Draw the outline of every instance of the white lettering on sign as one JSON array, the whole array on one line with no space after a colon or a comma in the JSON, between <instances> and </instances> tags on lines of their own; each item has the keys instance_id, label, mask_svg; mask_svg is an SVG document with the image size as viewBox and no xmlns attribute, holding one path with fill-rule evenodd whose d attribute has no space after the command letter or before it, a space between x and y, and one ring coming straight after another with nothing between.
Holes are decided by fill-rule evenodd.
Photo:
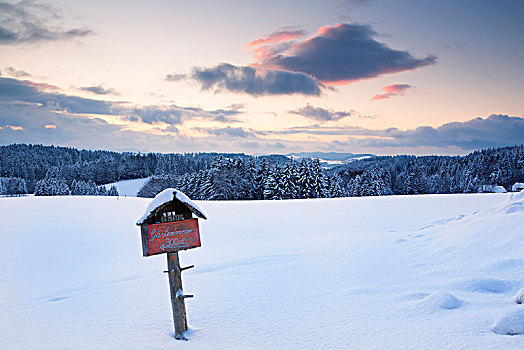
<instances>
[{"instance_id":1,"label":"white lettering on sign","mask_svg":"<svg viewBox=\"0 0 524 350\"><path fill-rule=\"evenodd\" d=\"M187 238L183 239L175 238L167 238L166 243L161 244L160 247L163 250L169 249L173 249L186 248L190 246L190 243L192 243L196 240L193 238Z\"/></svg>"},{"instance_id":2,"label":"white lettering on sign","mask_svg":"<svg viewBox=\"0 0 524 350\"><path fill-rule=\"evenodd\" d=\"M148 240L153 243L156 238L161 238L179 235L182 234L188 234L193 232L193 229L190 229L170 231L169 227L166 227L165 231L161 232L154 229L151 232L151 238Z\"/></svg>"}]
</instances>

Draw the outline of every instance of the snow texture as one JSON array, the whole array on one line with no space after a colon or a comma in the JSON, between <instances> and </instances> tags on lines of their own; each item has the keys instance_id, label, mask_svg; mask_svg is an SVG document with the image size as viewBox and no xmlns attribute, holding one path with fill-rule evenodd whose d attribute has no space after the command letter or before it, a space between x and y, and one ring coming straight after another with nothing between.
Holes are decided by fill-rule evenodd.
<instances>
[{"instance_id":1,"label":"snow texture","mask_svg":"<svg viewBox=\"0 0 524 350\"><path fill-rule=\"evenodd\" d=\"M510 310L506 311L497 318L494 322L492 326L492 331L498 334L505 335L520 335L524 334L524 307L514 307Z\"/></svg>"},{"instance_id":2,"label":"snow texture","mask_svg":"<svg viewBox=\"0 0 524 350\"><path fill-rule=\"evenodd\" d=\"M103 186L105 186L108 191L112 185L116 187L120 196L136 197L139 191L142 187L150 178L148 177L146 178L135 179L129 180L125 180L107 184Z\"/></svg>"},{"instance_id":3,"label":"snow texture","mask_svg":"<svg viewBox=\"0 0 524 350\"><path fill-rule=\"evenodd\" d=\"M453 294L447 293L438 292L429 295L422 300L424 304L428 305L433 309L445 309L449 310L456 309L460 308L464 303L463 301L457 298Z\"/></svg>"},{"instance_id":4,"label":"snow texture","mask_svg":"<svg viewBox=\"0 0 524 350\"><path fill-rule=\"evenodd\" d=\"M174 197L175 198L186 205L194 214L200 218L207 219L207 218L203 211L190 199L182 192L176 189L168 188L157 194L149 204L144 213L138 220L136 224L140 225L146 221L149 217L155 213L156 209L167 203L173 201Z\"/></svg>"},{"instance_id":5,"label":"snow texture","mask_svg":"<svg viewBox=\"0 0 524 350\"><path fill-rule=\"evenodd\" d=\"M515 302L518 304L524 304L524 288L521 288L517 293L515 296Z\"/></svg>"},{"instance_id":6,"label":"snow texture","mask_svg":"<svg viewBox=\"0 0 524 350\"><path fill-rule=\"evenodd\" d=\"M312 349L524 349L524 306L515 303L515 295L524 285L524 211L508 211L524 203L522 193L399 196L272 201L196 202L209 213L210 220L200 222L202 247L180 253L181 266L196 265L183 273L184 293L195 296L186 302L189 331L185 333L188 342L175 341L168 280L165 255L142 258L140 234L134 219L150 205L151 199L124 197L40 197L0 198L0 287L0 347L7 349Z\"/></svg>"}]
</instances>

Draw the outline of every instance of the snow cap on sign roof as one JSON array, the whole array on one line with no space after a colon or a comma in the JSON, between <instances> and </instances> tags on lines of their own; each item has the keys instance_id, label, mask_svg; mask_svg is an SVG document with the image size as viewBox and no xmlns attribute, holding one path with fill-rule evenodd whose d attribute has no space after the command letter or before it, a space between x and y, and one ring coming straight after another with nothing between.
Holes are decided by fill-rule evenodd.
<instances>
[{"instance_id":1,"label":"snow cap on sign roof","mask_svg":"<svg viewBox=\"0 0 524 350\"><path fill-rule=\"evenodd\" d=\"M203 219L207 219L205 213L186 195L182 192L176 189L172 188L168 188L157 194L147 207L145 212L138 220L136 224L139 225L143 224L148 218L154 214L156 210L163 205L176 199L184 204L198 217Z\"/></svg>"}]
</instances>

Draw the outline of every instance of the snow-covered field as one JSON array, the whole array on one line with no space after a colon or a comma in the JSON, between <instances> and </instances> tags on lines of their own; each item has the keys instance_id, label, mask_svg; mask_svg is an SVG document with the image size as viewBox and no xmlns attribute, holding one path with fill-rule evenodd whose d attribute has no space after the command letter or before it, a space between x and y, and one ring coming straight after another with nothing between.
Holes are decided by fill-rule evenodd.
<instances>
[{"instance_id":1,"label":"snow-covered field","mask_svg":"<svg viewBox=\"0 0 524 350\"><path fill-rule=\"evenodd\" d=\"M165 256L142 258L139 231L135 224L151 199L114 197L29 197L0 199L0 348L9 349L416 349L524 349L524 335L503 335L493 332L524 332L524 304L515 304L516 293L524 286L524 193L509 194L434 195L252 202L198 202L210 220L200 220L202 247L181 253L182 266L196 264L196 268L183 272L184 291L196 297L186 301L190 330L188 343L174 340L167 277L162 273L166 265Z\"/></svg>"},{"instance_id":2,"label":"snow-covered field","mask_svg":"<svg viewBox=\"0 0 524 350\"><path fill-rule=\"evenodd\" d=\"M116 186L120 196L135 197L138 192L149 179L149 178L144 178L120 181L104 185L108 191L112 185Z\"/></svg>"}]
</instances>

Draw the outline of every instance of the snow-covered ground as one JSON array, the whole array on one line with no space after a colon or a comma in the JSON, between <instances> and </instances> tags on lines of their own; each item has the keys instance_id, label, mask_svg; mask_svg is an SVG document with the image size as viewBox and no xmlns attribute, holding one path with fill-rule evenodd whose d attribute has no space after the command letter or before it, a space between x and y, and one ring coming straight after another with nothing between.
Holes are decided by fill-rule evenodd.
<instances>
[{"instance_id":1,"label":"snow-covered ground","mask_svg":"<svg viewBox=\"0 0 524 350\"><path fill-rule=\"evenodd\" d=\"M108 191L112 185L116 186L120 196L135 197L138 192L149 179L149 178L144 178L120 181L104 185Z\"/></svg>"},{"instance_id":2,"label":"snow-covered ground","mask_svg":"<svg viewBox=\"0 0 524 350\"><path fill-rule=\"evenodd\" d=\"M524 193L508 194L435 195L251 202L197 202L210 220L200 220L202 247L181 253L182 266L196 264L196 268L183 272L184 291L196 297L186 300L189 326L188 342L174 340L167 277L162 272L167 264L165 256L143 258L138 228L134 225L151 199L114 197L29 197L0 199L0 348L9 349L403 349L524 349L524 335L500 335L508 332L519 333L524 324L524 304L517 304L515 299L524 284Z\"/></svg>"}]
</instances>

